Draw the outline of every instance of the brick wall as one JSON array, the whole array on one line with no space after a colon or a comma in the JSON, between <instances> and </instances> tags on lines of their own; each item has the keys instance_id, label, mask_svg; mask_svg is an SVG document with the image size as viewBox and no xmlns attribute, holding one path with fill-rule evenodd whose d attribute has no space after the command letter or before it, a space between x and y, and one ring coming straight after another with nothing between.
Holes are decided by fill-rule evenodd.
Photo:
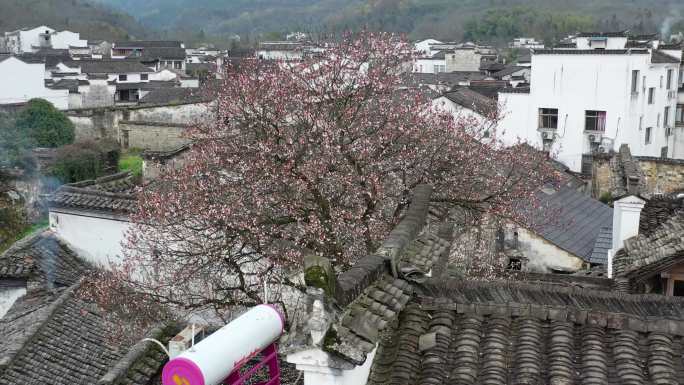
<instances>
[{"instance_id":1,"label":"brick wall","mask_svg":"<svg viewBox=\"0 0 684 385\"><path fill-rule=\"evenodd\" d=\"M125 147L126 139L127 135L127 148L137 148L154 151L165 151L177 148L187 143L187 139L181 137L183 133L187 128L187 125L182 125L166 123L150 122L119 121L120 139L121 145Z\"/></svg>"},{"instance_id":2,"label":"brick wall","mask_svg":"<svg viewBox=\"0 0 684 385\"><path fill-rule=\"evenodd\" d=\"M663 194L667 194L684 190L684 160L649 157L634 157L645 177L645 192L641 195ZM614 170L611 166L611 159L607 157L599 157L594 159L592 169L592 196L598 200L604 194L613 192L615 188Z\"/></svg>"},{"instance_id":3,"label":"brick wall","mask_svg":"<svg viewBox=\"0 0 684 385\"><path fill-rule=\"evenodd\" d=\"M667 194L680 191L684 189L684 160L655 158L645 157L635 157L639 164L645 175L647 188L650 193L660 193Z\"/></svg>"}]
</instances>

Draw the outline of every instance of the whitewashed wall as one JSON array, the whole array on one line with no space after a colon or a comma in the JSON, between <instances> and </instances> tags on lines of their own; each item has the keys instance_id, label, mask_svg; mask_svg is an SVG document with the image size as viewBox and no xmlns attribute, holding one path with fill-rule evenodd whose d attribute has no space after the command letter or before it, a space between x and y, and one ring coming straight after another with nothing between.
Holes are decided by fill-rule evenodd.
<instances>
[{"instance_id":1,"label":"whitewashed wall","mask_svg":"<svg viewBox=\"0 0 684 385\"><path fill-rule=\"evenodd\" d=\"M125 239L125 234L131 224L119 218L108 218L87 216L83 213L51 210L49 217L51 229L55 231L59 237L66 241L74 251L88 261L99 266L106 266L113 262L122 262L122 244Z\"/></svg>"},{"instance_id":2,"label":"whitewashed wall","mask_svg":"<svg viewBox=\"0 0 684 385\"><path fill-rule=\"evenodd\" d=\"M549 273L553 270L568 272L574 272L582 269L584 261L576 256L560 248L531 232L523 228L518 228L518 239L519 249L527 259L526 271L542 273Z\"/></svg>"},{"instance_id":3,"label":"whitewashed wall","mask_svg":"<svg viewBox=\"0 0 684 385\"><path fill-rule=\"evenodd\" d=\"M47 100L53 104L57 108L63 110L68 109L69 99L68 90L54 90L46 88L44 83L45 79L45 66L43 63L31 64L26 63L14 57L10 57L0 62L0 104L6 104L23 103L33 98L42 98Z\"/></svg>"},{"instance_id":4,"label":"whitewashed wall","mask_svg":"<svg viewBox=\"0 0 684 385\"><path fill-rule=\"evenodd\" d=\"M0 319L4 316L14 303L14 302L26 293L26 287L18 287L16 288L12 288L0 289Z\"/></svg>"}]
</instances>

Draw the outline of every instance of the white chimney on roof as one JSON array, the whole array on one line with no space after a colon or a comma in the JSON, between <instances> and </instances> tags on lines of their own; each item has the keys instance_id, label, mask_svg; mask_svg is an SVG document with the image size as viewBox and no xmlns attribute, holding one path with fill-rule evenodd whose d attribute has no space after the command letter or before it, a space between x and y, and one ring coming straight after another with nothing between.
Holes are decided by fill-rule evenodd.
<instances>
[{"instance_id":1,"label":"white chimney on roof","mask_svg":"<svg viewBox=\"0 0 684 385\"><path fill-rule=\"evenodd\" d=\"M613 215L612 247L608 252L608 263L607 270L609 278L613 278L613 268L612 264L614 255L623 247L625 240L638 235L639 227L640 214L645 204L645 201L635 196L631 195L614 202Z\"/></svg>"}]
</instances>

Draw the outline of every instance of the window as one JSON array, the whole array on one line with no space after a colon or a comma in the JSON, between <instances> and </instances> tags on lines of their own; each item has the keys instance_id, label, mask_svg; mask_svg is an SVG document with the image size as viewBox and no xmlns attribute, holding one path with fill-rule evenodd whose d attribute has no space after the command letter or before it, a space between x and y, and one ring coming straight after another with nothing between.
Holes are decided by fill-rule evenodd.
<instances>
[{"instance_id":1,"label":"window","mask_svg":"<svg viewBox=\"0 0 684 385\"><path fill-rule=\"evenodd\" d=\"M118 76L118 80L121 81L127 81L127 75L123 74L122 74Z\"/></svg>"},{"instance_id":2,"label":"window","mask_svg":"<svg viewBox=\"0 0 684 385\"><path fill-rule=\"evenodd\" d=\"M667 72L667 88L668 90L672 89L673 74L673 70L672 69L668 69Z\"/></svg>"},{"instance_id":3,"label":"window","mask_svg":"<svg viewBox=\"0 0 684 385\"><path fill-rule=\"evenodd\" d=\"M644 92L645 94L646 88L646 76L643 76L642 79L642 92Z\"/></svg>"},{"instance_id":4,"label":"window","mask_svg":"<svg viewBox=\"0 0 684 385\"><path fill-rule=\"evenodd\" d=\"M649 88L648 100L648 104L653 104L654 102L655 89L656 88L653 87Z\"/></svg>"},{"instance_id":5,"label":"window","mask_svg":"<svg viewBox=\"0 0 684 385\"><path fill-rule=\"evenodd\" d=\"M182 61L175 61L174 64L174 68L177 69L182 69Z\"/></svg>"},{"instance_id":6,"label":"window","mask_svg":"<svg viewBox=\"0 0 684 385\"><path fill-rule=\"evenodd\" d=\"M659 112L657 115L656 123L656 127L660 127L661 114Z\"/></svg>"},{"instance_id":7,"label":"window","mask_svg":"<svg viewBox=\"0 0 684 385\"><path fill-rule=\"evenodd\" d=\"M538 124L539 124L538 128L543 129L557 129L558 123L558 109L548 108L539 108L539 120Z\"/></svg>"},{"instance_id":8,"label":"window","mask_svg":"<svg viewBox=\"0 0 684 385\"><path fill-rule=\"evenodd\" d=\"M142 74L141 73L140 78L142 81L147 81L148 79L148 74Z\"/></svg>"},{"instance_id":9,"label":"window","mask_svg":"<svg viewBox=\"0 0 684 385\"><path fill-rule=\"evenodd\" d=\"M639 119L639 123L638 128L640 132L643 128L643 114Z\"/></svg>"},{"instance_id":10,"label":"window","mask_svg":"<svg viewBox=\"0 0 684 385\"><path fill-rule=\"evenodd\" d=\"M638 83L640 70L633 70L632 73L632 77L631 90L632 94L634 94L638 93Z\"/></svg>"},{"instance_id":11,"label":"window","mask_svg":"<svg viewBox=\"0 0 684 385\"><path fill-rule=\"evenodd\" d=\"M673 289L673 296L684 296L684 281L678 280L674 280Z\"/></svg>"},{"instance_id":12,"label":"window","mask_svg":"<svg viewBox=\"0 0 684 385\"><path fill-rule=\"evenodd\" d=\"M661 149L660 157L663 158L667 158L668 148L667 146L663 147Z\"/></svg>"},{"instance_id":13,"label":"window","mask_svg":"<svg viewBox=\"0 0 684 385\"><path fill-rule=\"evenodd\" d=\"M650 144L651 142L651 132L652 128L651 127L647 127L645 133L645 144Z\"/></svg>"},{"instance_id":14,"label":"window","mask_svg":"<svg viewBox=\"0 0 684 385\"><path fill-rule=\"evenodd\" d=\"M446 66L444 65L434 65L433 68L434 73L440 73L445 72Z\"/></svg>"},{"instance_id":15,"label":"window","mask_svg":"<svg viewBox=\"0 0 684 385\"><path fill-rule=\"evenodd\" d=\"M675 116L675 124L680 124L678 125L684 124L684 105L680 104L678 105L677 106Z\"/></svg>"},{"instance_id":16,"label":"window","mask_svg":"<svg viewBox=\"0 0 684 385\"><path fill-rule=\"evenodd\" d=\"M663 120L663 124L665 127L669 127L670 125L669 121L670 113L670 106L666 106L664 109Z\"/></svg>"},{"instance_id":17,"label":"window","mask_svg":"<svg viewBox=\"0 0 684 385\"><path fill-rule=\"evenodd\" d=\"M605 131L606 115L606 111L601 111L587 110L585 114L585 131Z\"/></svg>"},{"instance_id":18,"label":"window","mask_svg":"<svg viewBox=\"0 0 684 385\"><path fill-rule=\"evenodd\" d=\"M663 77L661 74L659 82L659 86L662 90L663 86Z\"/></svg>"}]
</instances>

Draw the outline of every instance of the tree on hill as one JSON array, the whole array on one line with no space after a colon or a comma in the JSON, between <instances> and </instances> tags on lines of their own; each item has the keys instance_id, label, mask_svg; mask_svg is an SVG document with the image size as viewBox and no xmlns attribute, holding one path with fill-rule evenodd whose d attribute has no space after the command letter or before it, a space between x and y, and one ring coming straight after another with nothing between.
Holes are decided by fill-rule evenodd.
<instances>
[{"instance_id":1,"label":"tree on hill","mask_svg":"<svg viewBox=\"0 0 684 385\"><path fill-rule=\"evenodd\" d=\"M539 153L527 147L512 149L503 147L492 130L484 134L480 122L431 108L431 99L419 89L403 87L403 71L413 58L409 43L388 34L365 34L347 39L323 54L297 63L242 62L238 71L228 71L217 88L217 117L192 129L189 137L194 144L183 167L163 174L159 180L141 193L123 265L114 270L112 285L128 282L138 293L146 293L150 300L189 309L208 308L219 314L236 305L250 306L264 301L263 282L298 287L288 274L301 268L303 256L313 254L330 258L339 272L374 251L402 216L414 187L428 183L437 191L440 204L462 207L480 215L492 215L517 220L516 203L533 199L533 192L554 175ZM111 300L119 299L104 284L98 291Z\"/></svg>"},{"instance_id":2,"label":"tree on hill","mask_svg":"<svg viewBox=\"0 0 684 385\"><path fill-rule=\"evenodd\" d=\"M19 130L13 117L7 114L0 114L0 169L5 168L11 168L18 167L24 169L28 169L32 168L33 162L29 153L31 142L30 138L21 130Z\"/></svg>"},{"instance_id":3,"label":"tree on hill","mask_svg":"<svg viewBox=\"0 0 684 385\"><path fill-rule=\"evenodd\" d=\"M27 104L19 113L16 121L16 125L20 132L26 133L31 140L33 145L39 147L57 147L72 143L75 137L74 126L65 114L57 109L49 102L43 99L30 99Z\"/></svg>"}]
</instances>

